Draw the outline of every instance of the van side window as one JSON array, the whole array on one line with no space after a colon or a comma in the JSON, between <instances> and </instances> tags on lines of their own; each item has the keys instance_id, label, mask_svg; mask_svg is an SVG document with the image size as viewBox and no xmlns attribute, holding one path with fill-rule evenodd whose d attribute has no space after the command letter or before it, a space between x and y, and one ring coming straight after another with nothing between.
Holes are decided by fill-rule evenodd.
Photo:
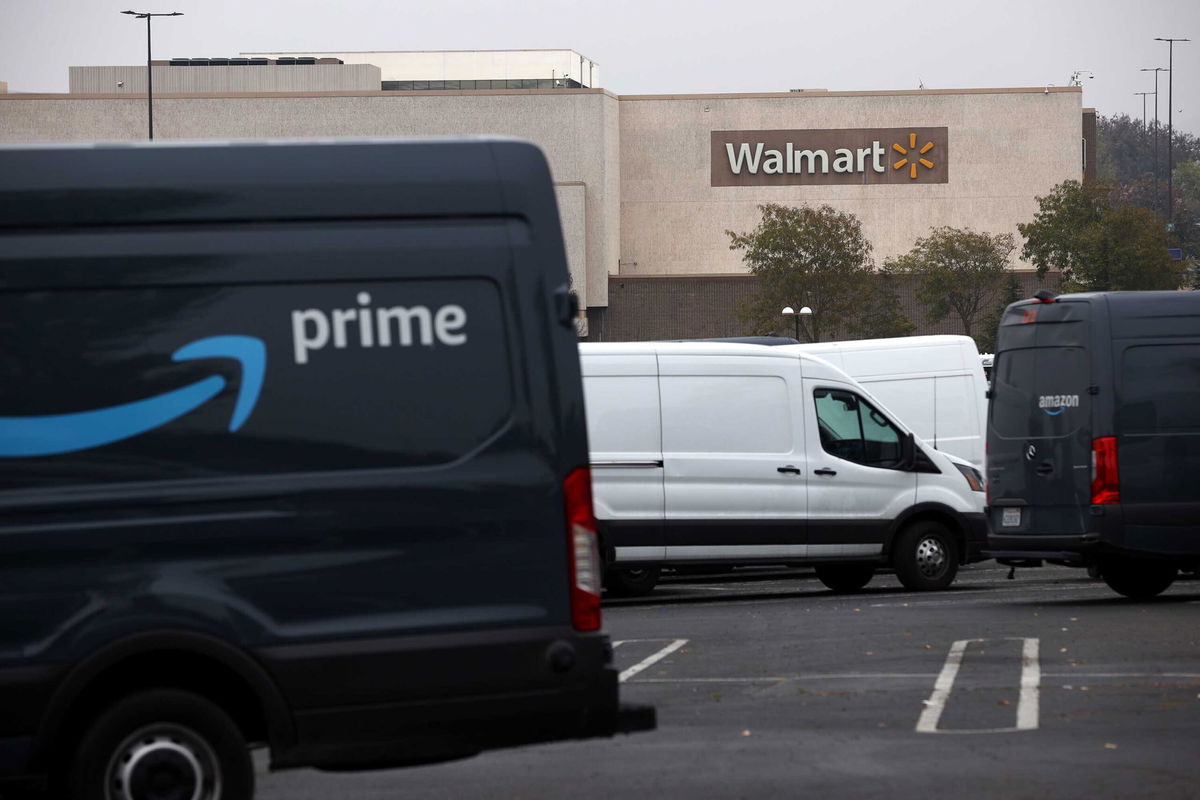
<instances>
[{"instance_id":1,"label":"van side window","mask_svg":"<svg viewBox=\"0 0 1200 800\"><path fill-rule=\"evenodd\" d=\"M1200 375L1200 346L1193 344L1173 344L1128 347L1123 357L1120 389L1122 401L1118 419L1121 433L1131 435L1194 433L1200 432Z\"/></svg>"},{"instance_id":2,"label":"van side window","mask_svg":"<svg viewBox=\"0 0 1200 800\"><path fill-rule=\"evenodd\" d=\"M839 458L868 466L883 468L896 468L901 462L901 435L898 429L881 413L853 392L828 389L816 389L814 394L820 439L824 450Z\"/></svg>"}]
</instances>

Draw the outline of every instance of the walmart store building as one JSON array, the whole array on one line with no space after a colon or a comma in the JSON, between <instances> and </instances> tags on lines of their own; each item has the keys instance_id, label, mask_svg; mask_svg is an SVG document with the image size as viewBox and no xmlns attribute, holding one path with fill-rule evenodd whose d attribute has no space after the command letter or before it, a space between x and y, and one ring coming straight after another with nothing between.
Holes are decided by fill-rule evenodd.
<instances>
[{"instance_id":1,"label":"walmart store building","mask_svg":"<svg viewBox=\"0 0 1200 800\"><path fill-rule=\"evenodd\" d=\"M878 262L906 251L933 227L944 225L1017 235L1016 224L1033 218L1037 198L1062 181L1092 173L1096 120L1077 87L845 92L814 90L756 94L618 95L599 87L599 66L577 53L565 50L468 53L244 53L240 59L173 59L154 66L155 139L180 139L497 134L531 139L545 150L554 177L573 281L587 314L586 331L592 341L743 334L733 309L754 285L725 231L753 229L762 203L826 204L859 217ZM145 66L139 67L71 67L71 93L54 95L0 94L0 141L138 140L146 137ZM1012 268L1029 271L1017 251Z\"/></svg>"}]
</instances>

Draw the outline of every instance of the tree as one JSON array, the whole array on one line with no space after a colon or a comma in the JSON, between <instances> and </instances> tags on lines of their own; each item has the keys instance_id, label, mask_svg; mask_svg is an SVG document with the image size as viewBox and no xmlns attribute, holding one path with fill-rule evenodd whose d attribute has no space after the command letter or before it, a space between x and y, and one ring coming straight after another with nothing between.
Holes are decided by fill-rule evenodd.
<instances>
[{"instance_id":1,"label":"tree","mask_svg":"<svg viewBox=\"0 0 1200 800\"><path fill-rule=\"evenodd\" d=\"M767 204L759 206L762 217L756 228L746 233L726 232L731 238L730 249L744 251L743 261L758 279L759 290L740 307L739 317L760 332L779 327L782 308L809 306L815 313L806 319L798 318L808 341L821 341L823 337L845 334L855 329L863 313L863 300L869 294L873 273L870 243L864 238L860 221L852 214L837 211L829 206L813 207Z\"/></svg>"},{"instance_id":2,"label":"tree","mask_svg":"<svg viewBox=\"0 0 1200 800\"><path fill-rule=\"evenodd\" d=\"M909 336L915 331L916 326L903 312L896 284L902 278L899 273L885 265L877 274L873 289L864 304L864 311L855 330L856 335L863 338L887 338Z\"/></svg>"},{"instance_id":3,"label":"tree","mask_svg":"<svg viewBox=\"0 0 1200 800\"><path fill-rule=\"evenodd\" d=\"M1162 185L1163 190L1154 205L1146 206L1152 210L1160 210L1165 201L1165 188L1168 172L1168 132L1165 120L1160 120L1158 135L1157 175L1155 175L1155 137L1152 120L1146 130L1140 120L1122 114L1108 117L1100 116L1097 120L1098 171L1101 177L1119 186L1124 186L1150 176ZM1176 129L1173 139L1173 157L1176 167L1182 163L1200 161L1200 138Z\"/></svg>"},{"instance_id":4,"label":"tree","mask_svg":"<svg viewBox=\"0 0 1200 800\"><path fill-rule=\"evenodd\" d=\"M1069 179L1055 187L1051 194L1037 198L1039 210L1032 222L1019 224L1018 229L1026 240L1022 252L1024 258L1034 264L1041 278L1052 266L1062 270L1063 288L1073 291L1096 291L1179 288L1182 280L1182 264L1172 260L1167 248L1176 240L1166 229L1164 220L1152 211L1124 202L1115 196L1110 184L1099 182L1081 183Z\"/></svg>"},{"instance_id":5,"label":"tree","mask_svg":"<svg viewBox=\"0 0 1200 800\"><path fill-rule=\"evenodd\" d=\"M1200 255L1200 161L1179 164L1174 171L1175 205L1174 221L1176 226L1175 232L1186 257L1193 259ZM1193 282L1193 288L1200 288Z\"/></svg>"},{"instance_id":6,"label":"tree","mask_svg":"<svg viewBox=\"0 0 1200 800\"><path fill-rule=\"evenodd\" d=\"M974 338L980 352L994 352L999 325L1005 309L1012 303L1022 300L1025 296L1020 282L1014 273L1009 272L998 300L990 314L984 316L977 334Z\"/></svg>"},{"instance_id":7,"label":"tree","mask_svg":"<svg viewBox=\"0 0 1200 800\"><path fill-rule=\"evenodd\" d=\"M884 266L916 276L917 282L917 298L925 305L928 321L937 323L952 315L961 323L964 333L969 336L978 334L983 316L993 311L996 301L1004 290L1010 256L1016 245L1012 234L989 234L966 229L940 227L932 230L929 236L917 240L911 251Z\"/></svg>"}]
</instances>

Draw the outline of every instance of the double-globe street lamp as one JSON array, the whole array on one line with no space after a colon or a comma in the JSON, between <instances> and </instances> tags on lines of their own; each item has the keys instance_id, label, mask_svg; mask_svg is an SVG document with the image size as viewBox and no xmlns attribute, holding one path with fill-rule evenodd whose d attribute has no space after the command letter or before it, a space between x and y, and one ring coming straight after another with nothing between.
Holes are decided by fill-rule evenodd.
<instances>
[{"instance_id":1,"label":"double-globe street lamp","mask_svg":"<svg viewBox=\"0 0 1200 800\"><path fill-rule=\"evenodd\" d=\"M798 312L790 306L783 308L782 315L789 315L793 317L795 328L795 339L800 342L800 317L803 316L807 317L812 315L813 311L810 307L806 306L801 307Z\"/></svg>"},{"instance_id":2,"label":"double-globe street lamp","mask_svg":"<svg viewBox=\"0 0 1200 800\"><path fill-rule=\"evenodd\" d=\"M126 10L119 13L132 16L136 19L145 19L147 23L147 89L148 111L148 127L149 139L153 140L152 76L151 33L151 21L153 17L182 16L182 12L157 13Z\"/></svg>"}]
</instances>

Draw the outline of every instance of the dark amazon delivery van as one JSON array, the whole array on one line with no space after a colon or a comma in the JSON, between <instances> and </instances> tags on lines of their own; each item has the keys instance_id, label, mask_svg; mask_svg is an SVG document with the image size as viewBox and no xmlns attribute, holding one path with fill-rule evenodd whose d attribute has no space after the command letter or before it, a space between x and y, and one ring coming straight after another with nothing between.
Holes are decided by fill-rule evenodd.
<instances>
[{"instance_id":1,"label":"dark amazon delivery van","mask_svg":"<svg viewBox=\"0 0 1200 800\"><path fill-rule=\"evenodd\" d=\"M1151 598L1168 588L1180 571L1200 567L1200 347L1200 292L1164 291L1050 295L1009 305L1001 320L993 371L988 430L989 555L1012 565L1039 565L1046 561L1096 569L1114 591L1132 598Z\"/></svg>"},{"instance_id":2,"label":"dark amazon delivery van","mask_svg":"<svg viewBox=\"0 0 1200 800\"><path fill-rule=\"evenodd\" d=\"M544 156L528 142L479 140L0 147L0 775L16 786L43 785L70 797L138 799L163 796L239 799L254 793L248 745L269 746L271 768L310 766L339 770L420 764L526 743L606 736L654 727L653 708L620 705L610 642L600 629L600 577L573 306L552 184Z\"/></svg>"}]
</instances>

